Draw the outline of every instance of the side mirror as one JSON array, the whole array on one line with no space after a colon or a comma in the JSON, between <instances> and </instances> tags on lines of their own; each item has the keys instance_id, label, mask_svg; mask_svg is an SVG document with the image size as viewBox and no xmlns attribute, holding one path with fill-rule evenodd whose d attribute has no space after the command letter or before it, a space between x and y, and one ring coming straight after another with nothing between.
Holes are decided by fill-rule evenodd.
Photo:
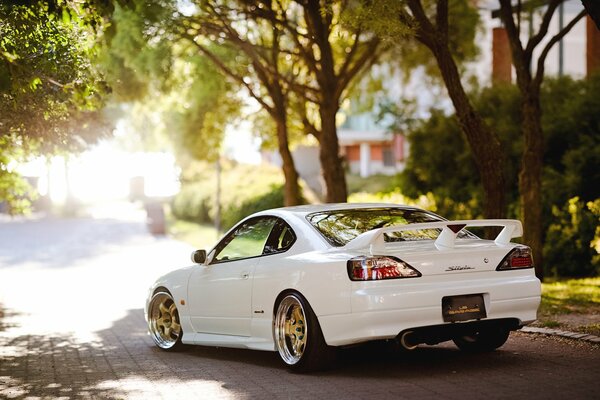
<instances>
[{"instance_id":1,"label":"side mirror","mask_svg":"<svg viewBox=\"0 0 600 400\"><path fill-rule=\"evenodd\" d=\"M201 249L203 250L196 250L191 254L191 258L192 262L199 264L203 264L206 260L206 256L207 256L206 250Z\"/></svg>"}]
</instances>

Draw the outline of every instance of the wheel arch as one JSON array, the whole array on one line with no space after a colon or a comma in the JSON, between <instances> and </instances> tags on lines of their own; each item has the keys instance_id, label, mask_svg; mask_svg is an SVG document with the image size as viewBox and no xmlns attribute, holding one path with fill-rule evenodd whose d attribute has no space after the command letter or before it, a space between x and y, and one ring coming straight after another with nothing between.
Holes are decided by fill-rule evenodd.
<instances>
[{"instance_id":1,"label":"wheel arch","mask_svg":"<svg viewBox=\"0 0 600 400\"><path fill-rule=\"evenodd\" d=\"M163 291L169 293L172 297L172 294L170 290L166 287L162 285L160 285L153 290L152 295L154 295L158 293Z\"/></svg>"},{"instance_id":2,"label":"wheel arch","mask_svg":"<svg viewBox=\"0 0 600 400\"><path fill-rule=\"evenodd\" d=\"M280 292L276 297L273 303L272 310L271 309L272 314L270 315L275 316L277 309L277 308L282 299L289 294L295 293L302 297L311 308L314 314L314 309L309 301L306 296L297 289L292 288L288 288L281 291ZM315 312L315 316L318 318L317 314Z\"/></svg>"},{"instance_id":3,"label":"wheel arch","mask_svg":"<svg viewBox=\"0 0 600 400\"><path fill-rule=\"evenodd\" d=\"M286 296L290 294L296 294L301 297L309 308L309 312L313 314L317 322L319 331L322 333L326 343L327 341L325 335L322 329L320 320L318 315L309 299L299 290L294 288L288 288L281 291L275 299L272 310L272 328L271 332L274 341L275 339L276 341L274 328L275 320L275 315L277 311L277 308L282 299Z\"/></svg>"}]
</instances>

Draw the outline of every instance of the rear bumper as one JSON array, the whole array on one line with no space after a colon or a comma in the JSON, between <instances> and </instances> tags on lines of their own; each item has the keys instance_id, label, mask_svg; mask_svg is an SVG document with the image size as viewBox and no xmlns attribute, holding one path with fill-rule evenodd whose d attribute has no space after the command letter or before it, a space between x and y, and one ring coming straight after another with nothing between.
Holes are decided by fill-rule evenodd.
<instances>
[{"instance_id":1,"label":"rear bumper","mask_svg":"<svg viewBox=\"0 0 600 400\"><path fill-rule=\"evenodd\" d=\"M459 282L436 282L432 279L409 283L409 279L398 284L374 285L359 284L354 287L352 301L353 313L318 317L326 342L333 346L343 346L373 340L394 338L403 331L427 327L438 327L446 325L459 325L473 323L469 321L457 323L444 323L442 313L442 297L449 296L483 293L487 315L482 321L503 321L513 330L535 321L540 299L540 281L534 276L523 274L509 278L504 275Z\"/></svg>"}]
</instances>

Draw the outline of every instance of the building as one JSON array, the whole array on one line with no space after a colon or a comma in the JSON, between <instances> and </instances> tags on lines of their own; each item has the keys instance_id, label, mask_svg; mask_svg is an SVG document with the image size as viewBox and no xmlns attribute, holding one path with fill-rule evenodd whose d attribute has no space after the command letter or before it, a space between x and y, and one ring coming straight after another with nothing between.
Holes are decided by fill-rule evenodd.
<instances>
[{"instance_id":1,"label":"building","mask_svg":"<svg viewBox=\"0 0 600 400\"><path fill-rule=\"evenodd\" d=\"M339 129L338 134L339 144L349 172L363 177L367 177L376 174L392 175L402 171L405 165L406 151L405 137L401 134L395 134L390 131L384 130L361 130Z\"/></svg>"}]
</instances>

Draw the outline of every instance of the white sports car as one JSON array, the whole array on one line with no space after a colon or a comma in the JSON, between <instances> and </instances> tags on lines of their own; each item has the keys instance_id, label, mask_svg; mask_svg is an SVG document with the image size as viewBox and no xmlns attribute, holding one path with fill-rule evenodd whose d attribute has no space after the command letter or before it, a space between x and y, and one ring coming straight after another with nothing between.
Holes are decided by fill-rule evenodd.
<instances>
[{"instance_id":1,"label":"white sports car","mask_svg":"<svg viewBox=\"0 0 600 400\"><path fill-rule=\"evenodd\" d=\"M250 215L229 231L210 252L198 250L191 255L195 265L173 271L158 279L150 290L146 306L149 331L156 345L165 350L173 350L187 344L245 348L278 352L284 363L294 371L309 371L328 365L334 358L336 348L374 340L394 340L406 350L423 343L432 345L452 339L460 349L470 351L491 351L503 345L512 331L534 321L540 301L540 281L535 277L530 248L509 241L523 233L518 220L476 220L448 221L430 212L418 208L388 204L332 204L291 207L269 210ZM495 240L483 240L463 228L468 227L504 227Z\"/></svg>"}]
</instances>

